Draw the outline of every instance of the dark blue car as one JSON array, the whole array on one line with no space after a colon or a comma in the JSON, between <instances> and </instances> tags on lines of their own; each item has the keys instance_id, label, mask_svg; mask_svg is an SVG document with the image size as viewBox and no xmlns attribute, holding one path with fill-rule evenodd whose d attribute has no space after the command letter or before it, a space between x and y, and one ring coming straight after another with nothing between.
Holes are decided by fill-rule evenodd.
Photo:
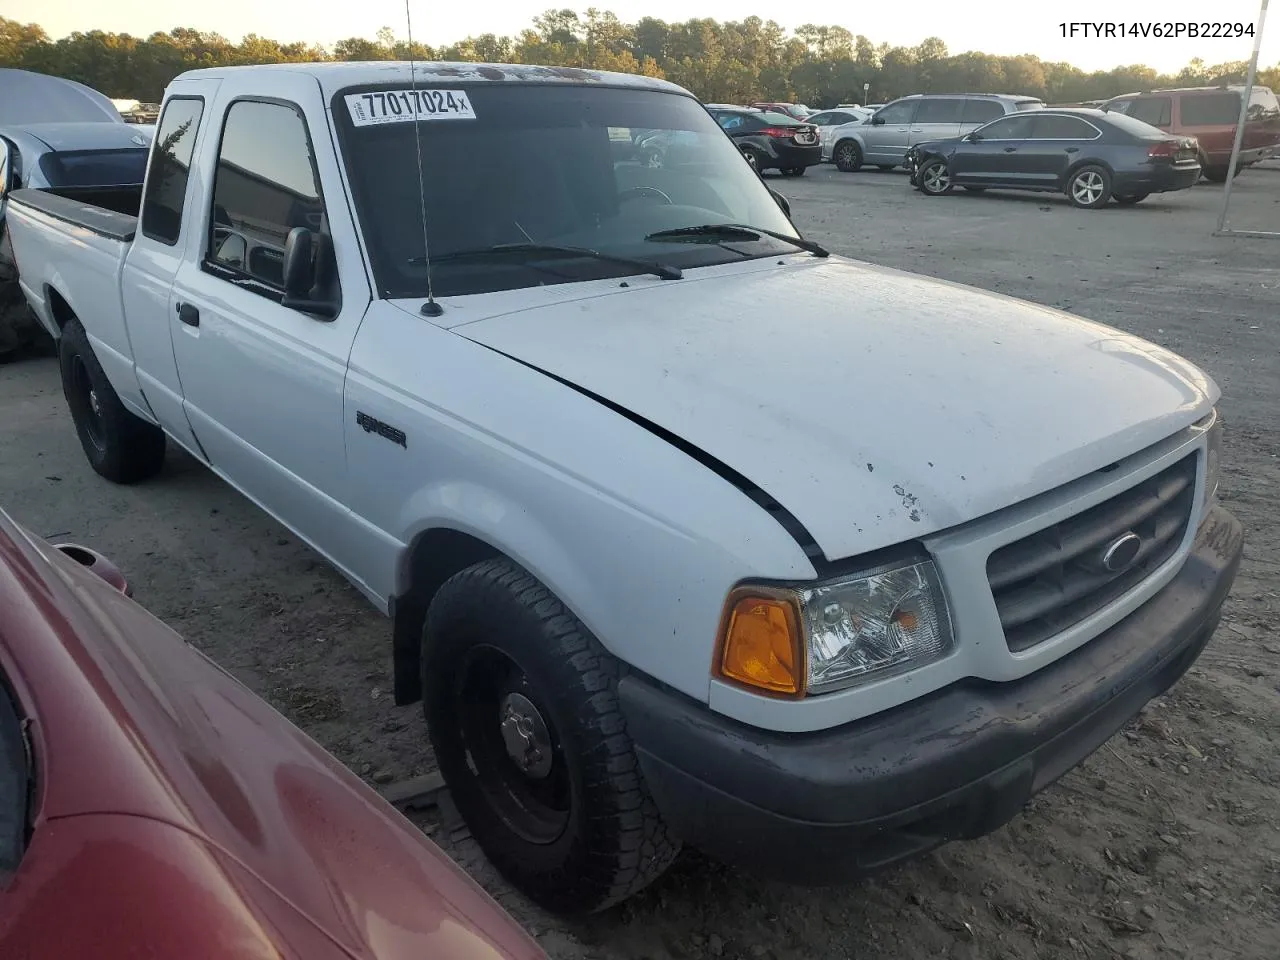
<instances>
[{"instance_id":1,"label":"dark blue car","mask_svg":"<svg viewBox=\"0 0 1280 960\"><path fill-rule=\"evenodd\" d=\"M1100 208L1112 199L1121 204L1137 203L1151 194L1186 189L1198 181L1201 171L1196 138L1175 136L1125 115L1097 110L1058 108L1012 114L997 119L962 137L918 143L907 152L907 165L913 185L928 197L948 194L957 186L976 192L994 188L1064 193L1074 205L1085 208Z\"/></svg>"}]
</instances>

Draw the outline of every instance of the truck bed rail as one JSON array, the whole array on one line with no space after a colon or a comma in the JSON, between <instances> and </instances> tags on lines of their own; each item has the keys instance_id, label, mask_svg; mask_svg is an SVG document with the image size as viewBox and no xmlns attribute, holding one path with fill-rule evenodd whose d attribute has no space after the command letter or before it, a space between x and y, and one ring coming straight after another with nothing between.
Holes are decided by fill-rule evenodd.
<instances>
[{"instance_id":1,"label":"truck bed rail","mask_svg":"<svg viewBox=\"0 0 1280 960\"><path fill-rule=\"evenodd\" d=\"M83 201L64 197L49 191L34 189L18 189L9 195L10 202L24 205L47 215L111 239L126 242L132 241L137 231L137 217L89 204Z\"/></svg>"}]
</instances>

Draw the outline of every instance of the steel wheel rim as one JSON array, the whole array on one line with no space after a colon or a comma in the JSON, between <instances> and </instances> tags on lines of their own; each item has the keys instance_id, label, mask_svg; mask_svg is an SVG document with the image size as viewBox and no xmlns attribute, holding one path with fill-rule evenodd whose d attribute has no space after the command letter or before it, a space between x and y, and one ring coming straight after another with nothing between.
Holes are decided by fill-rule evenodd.
<instances>
[{"instance_id":1,"label":"steel wheel rim","mask_svg":"<svg viewBox=\"0 0 1280 960\"><path fill-rule=\"evenodd\" d=\"M854 151L852 146L846 144L840 147L838 159L850 164L853 162L854 155Z\"/></svg>"},{"instance_id":2,"label":"steel wheel rim","mask_svg":"<svg viewBox=\"0 0 1280 960\"><path fill-rule=\"evenodd\" d=\"M936 162L925 169L923 176L925 188L930 192L939 193L945 190L950 184L949 176L945 166Z\"/></svg>"},{"instance_id":3,"label":"steel wheel rim","mask_svg":"<svg viewBox=\"0 0 1280 960\"><path fill-rule=\"evenodd\" d=\"M105 450L105 434L102 416L101 400L93 386L82 359L77 355L72 362L72 371L73 391L84 399L84 430L90 441L99 452Z\"/></svg>"},{"instance_id":4,"label":"steel wheel rim","mask_svg":"<svg viewBox=\"0 0 1280 960\"><path fill-rule=\"evenodd\" d=\"M758 162L753 153L747 152L744 155L749 165L754 169L758 169Z\"/></svg>"},{"instance_id":5,"label":"steel wheel rim","mask_svg":"<svg viewBox=\"0 0 1280 960\"><path fill-rule=\"evenodd\" d=\"M460 667L455 703L466 764L488 807L511 831L530 843L541 845L553 844L565 833L571 819L572 801L568 769L558 732L544 704L519 666L504 652L484 643L471 648Z\"/></svg>"},{"instance_id":6,"label":"steel wheel rim","mask_svg":"<svg viewBox=\"0 0 1280 960\"><path fill-rule=\"evenodd\" d=\"M1087 171L1075 177L1072 187L1073 197L1079 202L1086 205L1094 205L1102 195L1103 183L1101 175L1093 171Z\"/></svg>"}]
</instances>

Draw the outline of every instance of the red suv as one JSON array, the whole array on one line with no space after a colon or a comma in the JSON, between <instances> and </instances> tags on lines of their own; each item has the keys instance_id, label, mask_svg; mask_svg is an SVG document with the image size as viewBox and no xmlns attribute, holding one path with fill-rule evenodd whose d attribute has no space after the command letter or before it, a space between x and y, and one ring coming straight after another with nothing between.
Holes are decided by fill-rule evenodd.
<instances>
[{"instance_id":1,"label":"red suv","mask_svg":"<svg viewBox=\"0 0 1280 960\"><path fill-rule=\"evenodd\" d=\"M1172 89L1125 95L1114 98L1103 105L1103 110L1123 113L1175 135L1195 137L1199 141L1202 172L1207 179L1220 183L1226 180L1240 109L1243 86ZM1268 87L1254 86L1251 93L1239 160L1235 173L1244 167L1280 153L1280 105L1275 94Z\"/></svg>"}]
</instances>

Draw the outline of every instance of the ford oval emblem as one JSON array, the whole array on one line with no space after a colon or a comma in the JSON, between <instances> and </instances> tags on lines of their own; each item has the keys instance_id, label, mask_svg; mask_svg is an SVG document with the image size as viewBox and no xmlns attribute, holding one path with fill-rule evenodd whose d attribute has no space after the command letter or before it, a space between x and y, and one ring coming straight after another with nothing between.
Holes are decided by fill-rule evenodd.
<instances>
[{"instance_id":1,"label":"ford oval emblem","mask_svg":"<svg viewBox=\"0 0 1280 960\"><path fill-rule=\"evenodd\" d=\"M1133 563L1142 547L1142 539L1132 532L1127 532L1113 541L1104 548L1100 557L1102 566L1108 573L1120 573Z\"/></svg>"}]
</instances>

